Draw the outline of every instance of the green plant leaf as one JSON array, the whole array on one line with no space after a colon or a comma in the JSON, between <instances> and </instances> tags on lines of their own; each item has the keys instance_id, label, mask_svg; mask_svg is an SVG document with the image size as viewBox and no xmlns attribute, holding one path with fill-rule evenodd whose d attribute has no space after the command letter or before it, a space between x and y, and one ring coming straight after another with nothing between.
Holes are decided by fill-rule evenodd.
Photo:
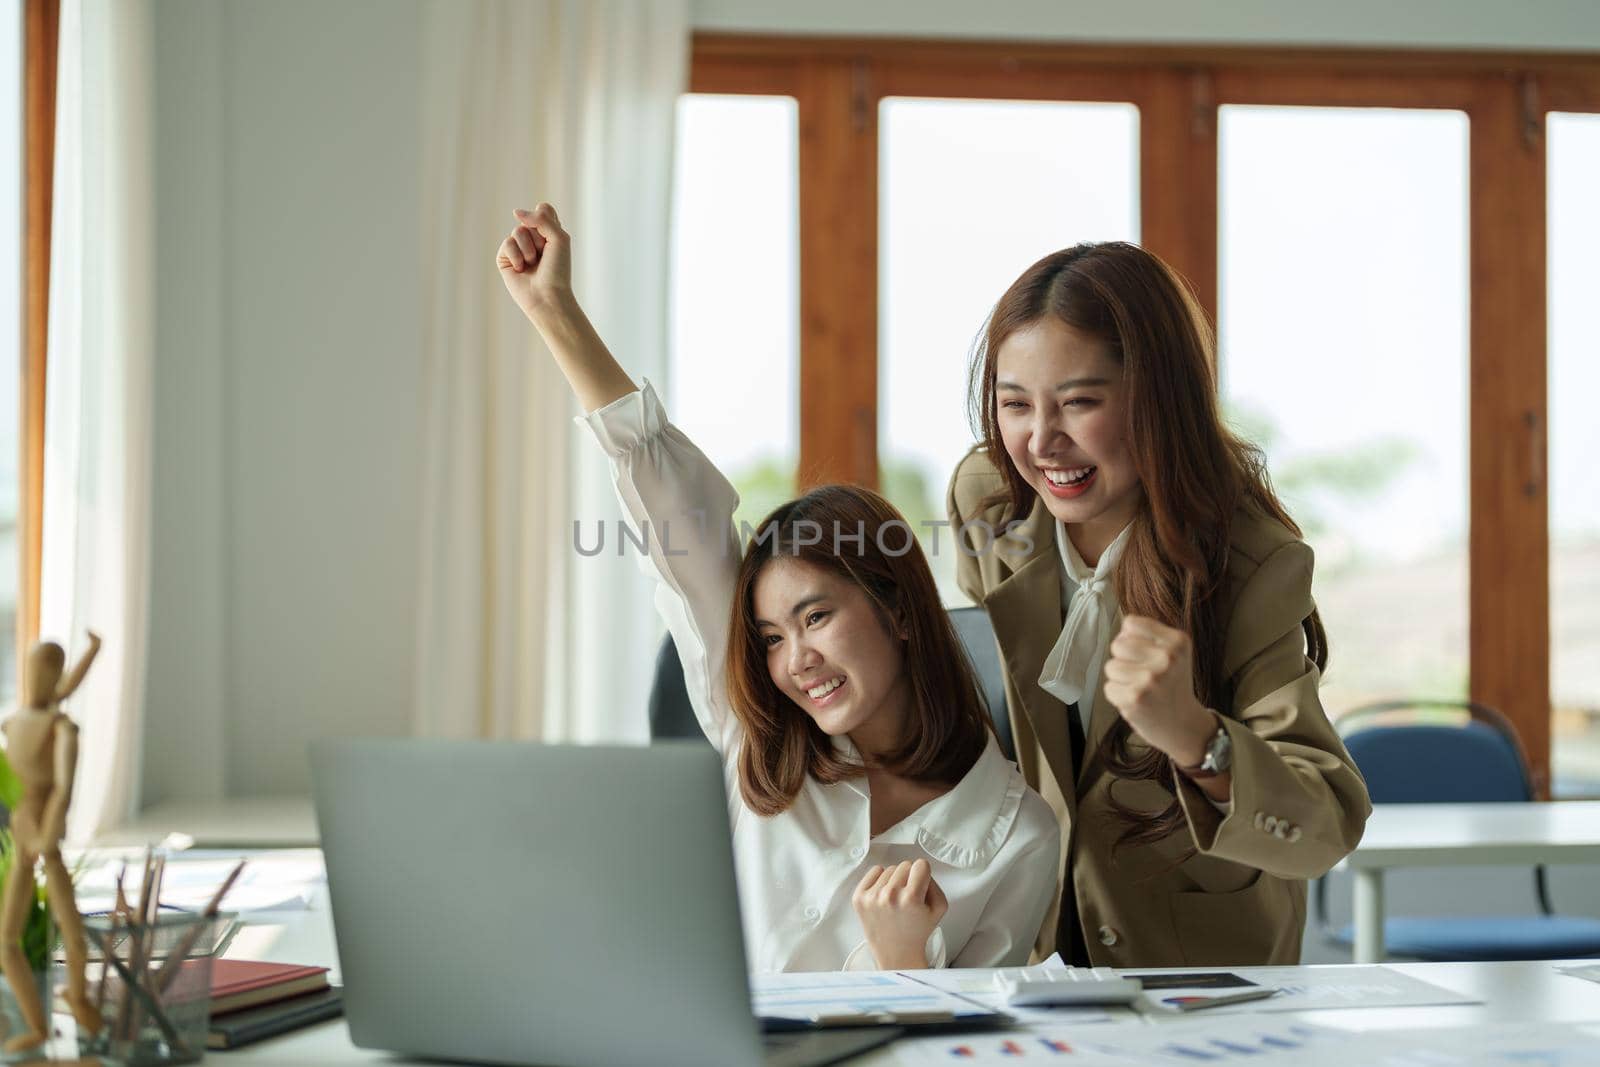
<instances>
[{"instance_id":1,"label":"green plant leaf","mask_svg":"<svg viewBox=\"0 0 1600 1067\"><path fill-rule=\"evenodd\" d=\"M20 942L31 969L38 971L49 968L56 938L47 898L47 888L44 883L36 880L34 899L28 911ZM9 829L0 829L0 886L4 883L14 860L14 841Z\"/></svg>"},{"instance_id":2,"label":"green plant leaf","mask_svg":"<svg viewBox=\"0 0 1600 1067\"><path fill-rule=\"evenodd\" d=\"M22 798L22 785L19 778L15 775L3 750L0 750L0 802L9 811L14 810Z\"/></svg>"}]
</instances>

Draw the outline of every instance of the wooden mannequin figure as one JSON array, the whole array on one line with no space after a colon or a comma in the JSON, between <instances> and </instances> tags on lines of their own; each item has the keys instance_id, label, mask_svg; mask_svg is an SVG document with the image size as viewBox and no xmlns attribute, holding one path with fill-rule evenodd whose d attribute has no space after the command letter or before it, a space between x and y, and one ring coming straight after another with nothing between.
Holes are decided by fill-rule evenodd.
<instances>
[{"instance_id":1,"label":"wooden mannequin figure","mask_svg":"<svg viewBox=\"0 0 1600 1067\"><path fill-rule=\"evenodd\" d=\"M76 769L78 728L58 706L80 686L100 647L100 638L90 631L88 649L63 682L64 650L54 642L37 642L29 652L25 670L23 706L0 727L6 735L6 756L22 788L21 800L9 816L15 851L0 897L0 968L16 1000L27 1029L4 1043L8 1054L43 1045L49 1035L47 1007L40 1003L36 982L20 942L35 894L35 863L43 860L49 909L60 932L66 956L67 986L65 997L81 1032L99 1032L102 1017L86 995L86 942L83 922L76 905L71 878L60 855Z\"/></svg>"}]
</instances>

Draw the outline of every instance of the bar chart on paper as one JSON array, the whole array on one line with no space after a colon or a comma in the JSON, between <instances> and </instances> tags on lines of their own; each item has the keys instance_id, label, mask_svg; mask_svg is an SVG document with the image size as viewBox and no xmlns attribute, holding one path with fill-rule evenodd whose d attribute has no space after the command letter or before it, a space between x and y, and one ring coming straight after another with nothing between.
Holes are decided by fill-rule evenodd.
<instances>
[{"instance_id":1,"label":"bar chart on paper","mask_svg":"<svg viewBox=\"0 0 1600 1067\"><path fill-rule=\"evenodd\" d=\"M896 972L846 972L835 974L791 973L758 975L752 978L752 997L755 1014L762 1019L803 1022L827 1019L841 1021L853 1016L904 1017L943 1017L956 1020L980 1021L994 1016L993 1010L970 1000L918 982Z\"/></svg>"},{"instance_id":2,"label":"bar chart on paper","mask_svg":"<svg viewBox=\"0 0 1600 1067\"><path fill-rule=\"evenodd\" d=\"M1229 1017L1192 1022L1097 1026L988 1035L903 1040L894 1046L898 1064L979 1064L1056 1063L1087 1067L1140 1064L1174 1067L1207 1064L1222 1067L1247 1062L1258 1067L1349 1067L1353 1064L1382 1064L1386 1067L1594 1067L1600 1042L1600 1024L1502 1023L1457 1027L1354 1031L1289 1020Z\"/></svg>"},{"instance_id":3,"label":"bar chart on paper","mask_svg":"<svg viewBox=\"0 0 1600 1067\"><path fill-rule=\"evenodd\" d=\"M895 1047L899 1064L977 1064L1060 1063L1095 1067L1135 1063L1169 1065L1251 1063L1300 1061L1320 1048L1331 1050L1348 1034L1293 1021L1251 1021L1247 1024L1208 1022L1190 1024L1087 1026L1052 1031L1041 1027L1022 1033L901 1040Z\"/></svg>"}]
</instances>

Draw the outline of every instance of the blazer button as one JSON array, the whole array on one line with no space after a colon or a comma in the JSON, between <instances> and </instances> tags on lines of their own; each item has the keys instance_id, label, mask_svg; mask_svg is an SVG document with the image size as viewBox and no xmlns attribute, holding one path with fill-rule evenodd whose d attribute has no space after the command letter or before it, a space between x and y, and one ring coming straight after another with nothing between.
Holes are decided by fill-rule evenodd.
<instances>
[{"instance_id":1,"label":"blazer button","mask_svg":"<svg viewBox=\"0 0 1600 1067\"><path fill-rule=\"evenodd\" d=\"M1279 823L1277 817L1268 814L1264 821L1263 829L1267 832L1274 833Z\"/></svg>"},{"instance_id":2,"label":"blazer button","mask_svg":"<svg viewBox=\"0 0 1600 1067\"><path fill-rule=\"evenodd\" d=\"M1257 829L1264 829L1264 823L1265 817L1264 813L1258 811L1255 815L1254 820L1254 824Z\"/></svg>"},{"instance_id":3,"label":"blazer button","mask_svg":"<svg viewBox=\"0 0 1600 1067\"><path fill-rule=\"evenodd\" d=\"M1108 947L1115 946L1119 940L1119 935L1114 929L1106 925L1101 925L1098 929L1098 935L1101 944Z\"/></svg>"},{"instance_id":4,"label":"blazer button","mask_svg":"<svg viewBox=\"0 0 1600 1067\"><path fill-rule=\"evenodd\" d=\"M1280 839L1287 839L1290 827L1288 823L1280 821L1274 830L1274 835Z\"/></svg>"},{"instance_id":5,"label":"blazer button","mask_svg":"<svg viewBox=\"0 0 1600 1067\"><path fill-rule=\"evenodd\" d=\"M1289 831L1287 839L1291 843L1296 842L1302 837L1302 830L1297 826L1293 826Z\"/></svg>"}]
</instances>

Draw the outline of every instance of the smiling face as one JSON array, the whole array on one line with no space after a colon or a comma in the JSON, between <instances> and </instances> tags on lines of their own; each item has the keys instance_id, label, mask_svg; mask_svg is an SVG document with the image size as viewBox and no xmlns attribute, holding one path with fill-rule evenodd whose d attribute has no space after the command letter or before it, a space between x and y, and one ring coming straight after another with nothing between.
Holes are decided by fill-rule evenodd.
<instances>
[{"instance_id":1,"label":"smiling face","mask_svg":"<svg viewBox=\"0 0 1600 1067\"><path fill-rule=\"evenodd\" d=\"M880 754L901 749L911 707L911 690L905 670L904 639L858 585L827 569L803 560L779 558L765 565L755 581L752 606L772 683L800 707L830 736L849 735L862 754Z\"/></svg>"},{"instance_id":2,"label":"smiling face","mask_svg":"<svg viewBox=\"0 0 1600 1067\"><path fill-rule=\"evenodd\" d=\"M1136 513L1143 493L1126 441L1125 393L1122 369L1103 342L1048 314L1029 326L1012 332L1000 345L995 361L996 418L1004 448L1021 477L1039 495L1052 515L1066 526L1069 537L1086 563L1093 566L1103 551Z\"/></svg>"}]
</instances>

